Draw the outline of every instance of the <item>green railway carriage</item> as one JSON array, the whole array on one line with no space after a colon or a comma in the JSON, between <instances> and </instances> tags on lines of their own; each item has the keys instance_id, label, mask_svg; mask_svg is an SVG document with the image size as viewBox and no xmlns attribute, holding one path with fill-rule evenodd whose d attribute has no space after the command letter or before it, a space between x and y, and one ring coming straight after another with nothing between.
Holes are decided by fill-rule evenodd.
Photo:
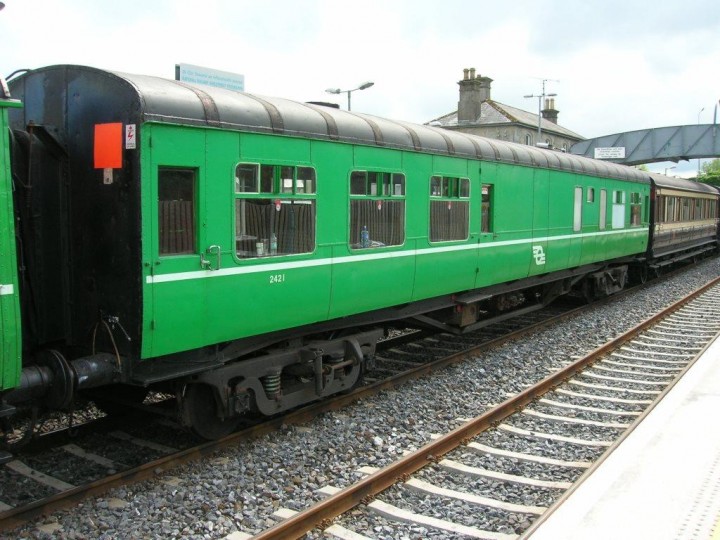
<instances>
[{"instance_id":1,"label":"green railway carriage","mask_svg":"<svg viewBox=\"0 0 720 540\"><path fill-rule=\"evenodd\" d=\"M2 338L0 345L0 391L9 388L14 388L19 383L21 368L21 348L20 344L21 322L18 295L18 288L13 211L12 186L9 147L8 109L20 107L21 103L17 100L11 99L5 81L0 78L0 334ZM4 408L0 402L0 417L13 409L9 407Z\"/></svg>"},{"instance_id":2,"label":"green railway carriage","mask_svg":"<svg viewBox=\"0 0 720 540\"><path fill-rule=\"evenodd\" d=\"M28 271L21 295L26 299L42 297L42 309L28 300L25 351L53 350L37 361L59 378L84 370L91 376L76 378L73 391L113 381L144 388L154 384L177 386L185 422L205 436L215 436L231 426L233 415L249 408L270 414L353 386L384 328L393 324L427 326L458 332L474 329L512 311L536 309L575 287L590 298L621 290L630 268L647 251L651 180L634 169L544 150L314 105L77 66L57 66L32 71L12 82L13 93L26 107L11 111L11 126L22 134L14 151L18 162L41 163L22 170L24 189L17 196ZM206 417L207 407L217 412L217 421Z\"/></svg>"},{"instance_id":3,"label":"green railway carriage","mask_svg":"<svg viewBox=\"0 0 720 540\"><path fill-rule=\"evenodd\" d=\"M144 274L143 357L155 357L242 337L253 336L492 285L644 252L647 240L647 212L632 223L631 196L647 202L649 183L597 177L560 170L548 170L541 194L535 192L535 169L513 163L485 163L463 157L425 154L412 150L359 145L357 139L351 142L282 136L152 123L144 124L139 144L149 173L141 184L147 187L143 223L150 236L144 238L143 260L151 262ZM197 213L192 222L202 224L185 253L161 252L160 247L171 233L161 227L167 217L156 205L166 174L169 182L186 181ZM489 191L492 230L481 231L482 187ZM283 214L296 214L298 230L290 231ZM241 192L233 187L241 174L248 174ZM432 195L431 178L439 178L438 198ZM369 245L362 246L362 227L368 229ZM294 246L285 245L288 235L294 235ZM263 186L265 170L272 178ZM320 115L308 107L307 114Z\"/></svg>"}]
</instances>

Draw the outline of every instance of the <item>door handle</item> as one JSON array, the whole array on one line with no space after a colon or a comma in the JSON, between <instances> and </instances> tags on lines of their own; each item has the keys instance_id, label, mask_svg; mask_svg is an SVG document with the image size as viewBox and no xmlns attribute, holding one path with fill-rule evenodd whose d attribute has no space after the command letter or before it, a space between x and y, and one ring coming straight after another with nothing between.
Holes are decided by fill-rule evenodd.
<instances>
[{"instance_id":1,"label":"door handle","mask_svg":"<svg viewBox=\"0 0 720 540\"><path fill-rule=\"evenodd\" d=\"M211 245L205 250L208 255L215 255L215 264L214 267L211 260L205 258L205 253L200 252L200 265L202 269L209 270L219 270L221 266L221 247L218 245Z\"/></svg>"}]
</instances>

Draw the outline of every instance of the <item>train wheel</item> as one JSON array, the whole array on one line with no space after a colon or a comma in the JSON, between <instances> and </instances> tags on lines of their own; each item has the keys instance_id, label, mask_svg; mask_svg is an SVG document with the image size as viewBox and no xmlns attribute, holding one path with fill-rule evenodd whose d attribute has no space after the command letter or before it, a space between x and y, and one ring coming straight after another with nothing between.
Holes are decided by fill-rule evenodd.
<instances>
[{"instance_id":1,"label":"train wheel","mask_svg":"<svg viewBox=\"0 0 720 540\"><path fill-rule=\"evenodd\" d=\"M218 416L217 403L211 386L203 384L191 384L186 386L180 400L180 412L183 423L198 437L210 440L219 439L231 433L239 426L240 418L233 418L223 419Z\"/></svg>"}]
</instances>

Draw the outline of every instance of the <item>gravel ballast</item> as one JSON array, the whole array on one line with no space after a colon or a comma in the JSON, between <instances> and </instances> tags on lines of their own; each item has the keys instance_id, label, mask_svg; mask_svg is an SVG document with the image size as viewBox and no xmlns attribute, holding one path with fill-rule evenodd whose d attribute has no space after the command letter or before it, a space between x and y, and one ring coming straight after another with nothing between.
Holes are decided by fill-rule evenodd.
<instances>
[{"instance_id":1,"label":"gravel ballast","mask_svg":"<svg viewBox=\"0 0 720 540\"><path fill-rule=\"evenodd\" d=\"M285 426L282 430L178 468L159 478L108 492L105 496L87 501L70 510L57 512L21 529L4 533L7 538L67 538L72 539L173 538L206 539L222 538L237 530L254 535L277 522L271 514L279 508L301 510L322 497L315 490L327 485L345 487L362 477L357 471L362 466L382 467L429 442L433 433L445 433L458 425L458 418L474 417L513 394L546 377L550 371L581 357L720 274L720 260L714 258L664 282L607 305L600 306L556 326L509 343L476 358L354 404L342 410L324 414L304 426ZM534 440L493 431L478 437L478 442L527 453L537 453L561 459L582 461L596 459L605 449ZM521 504L547 506L556 498L552 490L511 487L507 484L454 477L454 488L472 492L473 484L483 485L484 495ZM405 524L398 528L378 516L360 520L344 519L343 524L372 538L455 538L449 533ZM449 504L447 518L486 528L498 525L497 529L508 533L519 532L529 525L526 516L493 510L481 514L477 506L464 512L461 503ZM553 429L544 420L527 417L515 423L525 428L541 426ZM502 467L532 475L532 465L504 462ZM588 427L588 436L611 436L615 429ZM420 474L428 479L452 476L434 467ZM396 501L423 499L395 489L390 498ZM477 467L493 459L470 455L470 462ZM574 478L579 472L568 468L567 480Z\"/></svg>"}]
</instances>

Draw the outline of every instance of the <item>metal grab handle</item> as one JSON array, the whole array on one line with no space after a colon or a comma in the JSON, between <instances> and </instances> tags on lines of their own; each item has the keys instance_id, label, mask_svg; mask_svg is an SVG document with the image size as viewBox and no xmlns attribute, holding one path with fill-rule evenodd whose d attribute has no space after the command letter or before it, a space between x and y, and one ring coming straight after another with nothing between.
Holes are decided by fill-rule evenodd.
<instances>
[{"instance_id":1,"label":"metal grab handle","mask_svg":"<svg viewBox=\"0 0 720 540\"><path fill-rule=\"evenodd\" d=\"M211 270L219 270L221 266L221 247L218 245L211 245L206 249L206 253L210 255L215 255L216 261L216 265L214 268L211 260L205 258L205 253L200 252L200 265L202 269Z\"/></svg>"}]
</instances>

